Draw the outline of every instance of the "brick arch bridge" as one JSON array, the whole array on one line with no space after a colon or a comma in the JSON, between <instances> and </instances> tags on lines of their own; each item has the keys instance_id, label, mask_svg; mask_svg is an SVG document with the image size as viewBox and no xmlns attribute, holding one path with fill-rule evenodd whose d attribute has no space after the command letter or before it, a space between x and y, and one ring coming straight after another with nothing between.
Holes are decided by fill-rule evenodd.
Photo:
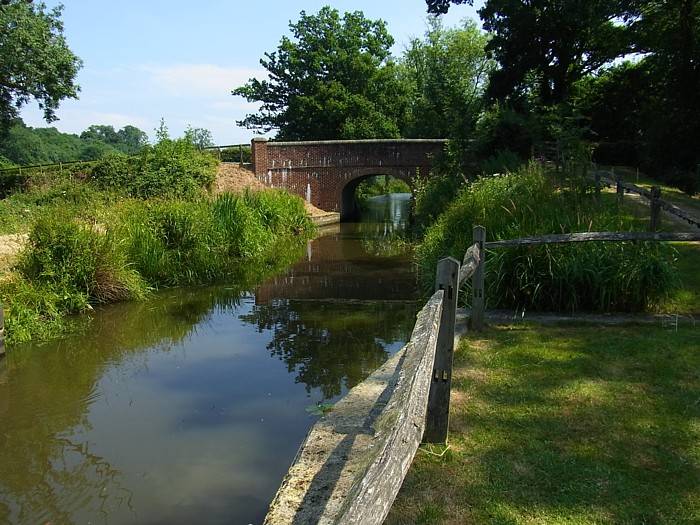
<instances>
[{"instance_id":1,"label":"brick arch bridge","mask_svg":"<svg viewBox=\"0 0 700 525\"><path fill-rule=\"evenodd\" d=\"M347 141L274 142L256 137L251 144L253 169L258 180L270 187L285 189L300 196L322 210L339 212L342 219L348 219L356 214L355 190L362 180L375 175L389 175L405 181L412 186L414 176L420 173L427 175L436 159L442 154L446 140L440 139L351 140Z\"/></svg>"}]
</instances>

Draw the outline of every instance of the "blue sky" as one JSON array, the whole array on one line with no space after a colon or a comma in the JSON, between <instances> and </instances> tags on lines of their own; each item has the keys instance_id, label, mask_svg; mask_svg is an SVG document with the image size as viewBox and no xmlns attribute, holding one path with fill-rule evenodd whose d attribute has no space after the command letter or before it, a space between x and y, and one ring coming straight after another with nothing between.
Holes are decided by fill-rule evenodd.
<instances>
[{"instance_id":1,"label":"blue sky","mask_svg":"<svg viewBox=\"0 0 700 525\"><path fill-rule=\"evenodd\" d=\"M264 77L259 61L264 52L274 50L283 34L288 34L288 21L297 19L301 9L313 14L329 1L290 2L280 0L254 1L192 0L64 0L65 33L70 47L85 63L77 79L82 89L79 100L64 101L57 115L61 119L52 125L65 132L78 133L91 124L135 125L152 135L162 116L173 135L180 135L188 125L210 129L217 144L248 142L254 133L236 126L235 121L256 108L244 100L231 95L230 91L252 76ZM411 38L423 35L426 25L426 8L424 0L358 0L353 2L337 0L330 4L341 11L362 10L368 18L385 20L396 41L394 54L399 55ZM444 20L446 25L456 25L463 18L477 18L476 8L484 2L476 0L476 7L454 5ZM21 112L25 122L31 126L46 126L37 107L28 107ZM49 0L45 2L50 8L60 2Z\"/></svg>"}]
</instances>

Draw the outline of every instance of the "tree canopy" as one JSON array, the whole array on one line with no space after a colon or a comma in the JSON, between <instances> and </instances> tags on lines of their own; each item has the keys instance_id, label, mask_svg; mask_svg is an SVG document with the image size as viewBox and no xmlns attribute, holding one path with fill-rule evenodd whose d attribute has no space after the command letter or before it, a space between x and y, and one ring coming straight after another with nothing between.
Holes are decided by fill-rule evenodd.
<instances>
[{"instance_id":1,"label":"tree canopy","mask_svg":"<svg viewBox=\"0 0 700 525\"><path fill-rule=\"evenodd\" d=\"M495 64L486 57L485 47L489 38L471 21L466 21L458 28L445 28L437 16L428 19L429 27L424 38L412 40L401 62L407 82L411 89L409 100L409 115L405 135L417 137L434 137L469 138L483 105L483 95L489 75Z\"/></svg>"},{"instance_id":2,"label":"tree canopy","mask_svg":"<svg viewBox=\"0 0 700 525\"><path fill-rule=\"evenodd\" d=\"M19 165L28 165L81 160L96 160L109 153L121 153L133 155L139 152L148 142L146 134L134 126L128 125L117 131L110 125L92 125L79 135L59 132L56 128L34 128L26 126L21 120L17 120L9 128L7 133L0 140L0 155Z\"/></svg>"},{"instance_id":3,"label":"tree canopy","mask_svg":"<svg viewBox=\"0 0 700 525\"><path fill-rule=\"evenodd\" d=\"M20 108L34 98L43 111L46 121L50 122L56 119L55 111L63 99L77 97L79 89L74 80L82 64L80 60L69 48L63 35L63 25L61 19L62 5L48 11L44 2L30 3L23 1L12 1L0 7L0 47L2 51L0 59L0 127L6 131L14 119L18 117Z\"/></svg>"},{"instance_id":4,"label":"tree canopy","mask_svg":"<svg viewBox=\"0 0 700 525\"><path fill-rule=\"evenodd\" d=\"M319 139L393 137L399 136L406 107L406 89L398 76L398 68L391 56L390 49L394 42L384 22L369 20L359 11L342 14L329 7L324 7L316 14L301 12L299 21L290 24L291 38L284 36L275 52L266 53L260 63L268 71L268 79L250 79L247 84L234 90L233 94L261 104L259 112L246 116L238 125L267 132L275 129L281 139Z\"/></svg>"}]
</instances>

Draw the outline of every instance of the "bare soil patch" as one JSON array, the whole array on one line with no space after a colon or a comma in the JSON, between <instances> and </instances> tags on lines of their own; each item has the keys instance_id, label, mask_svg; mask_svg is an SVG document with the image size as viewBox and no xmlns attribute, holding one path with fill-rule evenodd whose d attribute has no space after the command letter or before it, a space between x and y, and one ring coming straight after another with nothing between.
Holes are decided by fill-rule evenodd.
<instances>
[{"instance_id":1,"label":"bare soil patch","mask_svg":"<svg viewBox=\"0 0 700 525\"><path fill-rule=\"evenodd\" d=\"M236 163L222 163L219 166L217 177L214 183L214 194L226 192L239 193L248 189L252 191L260 191L268 189L266 185L259 181L252 170ZM316 207L304 200L305 207L310 216L315 217L331 216L332 212L327 212Z\"/></svg>"}]
</instances>

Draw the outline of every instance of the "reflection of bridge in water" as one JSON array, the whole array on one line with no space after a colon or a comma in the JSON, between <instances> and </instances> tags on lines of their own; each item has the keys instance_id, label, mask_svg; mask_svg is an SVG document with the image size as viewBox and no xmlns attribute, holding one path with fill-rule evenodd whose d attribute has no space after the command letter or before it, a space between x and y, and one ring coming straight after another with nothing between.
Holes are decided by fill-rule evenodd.
<instances>
[{"instance_id":1,"label":"reflection of bridge in water","mask_svg":"<svg viewBox=\"0 0 700 525\"><path fill-rule=\"evenodd\" d=\"M256 303L266 303L275 298L283 298L293 300L308 300L413 301L416 297L416 284L407 255L390 253L385 257L377 259L383 250L390 250L390 244L397 241L391 238L390 230L385 238L367 239L360 234L363 224L344 224L336 227L333 231L309 243L305 260L298 263L284 275L270 280L255 291ZM375 225L383 229L385 225Z\"/></svg>"},{"instance_id":2,"label":"reflection of bridge in water","mask_svg":"<svg viewBox=\"0 0 700 525\"><path fill-rule=\"evenodd\" d=\"M256 303L264 304L276 298L292 300L393 301L415 301L417 296L417 285L411 267L411 259L404 242L398 234L406 227L403 221L379 223L346 223L329 227L322 235L308 244L306 257L283 275L268 281L256 290Z\"/></svg>"}]
</instances>

